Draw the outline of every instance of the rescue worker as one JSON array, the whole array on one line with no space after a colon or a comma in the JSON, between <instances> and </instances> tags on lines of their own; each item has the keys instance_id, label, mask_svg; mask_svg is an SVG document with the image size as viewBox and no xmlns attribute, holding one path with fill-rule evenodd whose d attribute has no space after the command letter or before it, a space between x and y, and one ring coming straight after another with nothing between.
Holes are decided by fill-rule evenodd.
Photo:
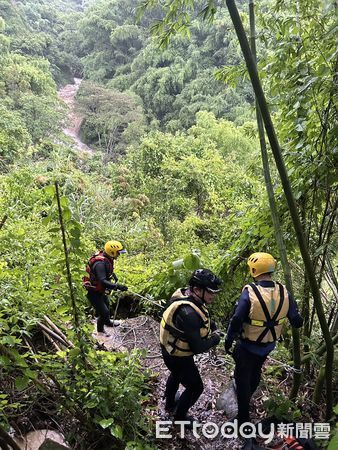
<instances>
[{"instance_id":1,"label":"rescue worker","mask_svg":"<svg viewBox=\"0 0 338 450\"><path fill-rule=\"evenodd\" d=\"M271 254L258 252L251 255L248 259L247 263L250 269L250 273L255 281L244 286L230 323L225 341L225 351L229 351L235 338L240 337L232 353L236 364L234 375L236 386L238 405L238 421L239 425L249 421L249 405L251 397L259 385L262 367L270 352L275 348L276 342L281 334L282 328L287 318L293 327L300 328L303 324L303 320L298 311L296 303L292 296L282 284L273 281L271 275L276 269L276 261Z\"/></svg>"},{"instance_id":2,"label":"rescue worker","mask_svg":"<svg viewBox=\"0 0 338 450\"><path fill-rule=\"evenodd\" d=\"M160 329L160 340L163 358L166 365L170 372L166 385L165 394L165 409L170 413L174 413L174 420L188 420L191 426L194 419L187 415L188 410L198 400L204 389L203 383L198 369L194 361L194 355L207 351L218 344L220 340L220 333L217 329L215 322L211 321L207 307L212 303L220 289L222 281L218 278L208 269L199 269L194 271L189 282L189 287L178 289L172 296L170 306L164 311ZM180 384L186 388L178 399L177 392Z\"/></svg>"},{"instance_id":3,"label":"rescue worker","mask_svg":"<svg viewBox=\"0 0 338 450\"><path fill-rule=\"evenodd\" d=\"M109 301L106 294L113 290L127 291L128 290L127 286L117 283L118 279L114 271L114 261L118 258L120 254L127 253L120 241L108 241L104 247L104 251L100 251L94 254L89 260L86 270L89 275L83 278L83 285L87 291L87 298L96 311L97 319L97 333L104 333L104 325L111 327L119 325L119 321L115 321L110 320ZM114 283L110 282L113 277Z\"/></svg>"}]
</instances>

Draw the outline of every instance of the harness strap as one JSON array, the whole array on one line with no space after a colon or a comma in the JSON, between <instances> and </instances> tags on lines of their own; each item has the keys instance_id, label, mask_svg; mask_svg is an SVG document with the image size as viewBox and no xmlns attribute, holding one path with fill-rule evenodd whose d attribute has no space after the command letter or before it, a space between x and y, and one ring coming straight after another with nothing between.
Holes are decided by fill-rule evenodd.
<instances>
[{"instance_id":1,"label":"harness strap","mask_svg":"<svg viewBox=\"0 0 338 450\"><path fill-rule=\"evenodd\" d=\"M161 322L161 326L177 339L185 340L185 337L184 332L178 329L173 327L166 322L164 318L162 318Z\"/></svg>"},{"instance_id":2,"label":"harness strap","mask_svg":"<svg viewBox=\"0 0 338 450\"><path fill-rule=\"evenodd\" d=\"M279 287L280 298L280 302L274 315L272 318L272 320L276 320L283 306L284 302L284 289L282 284L278 283L277 283Z\"/></svg>"},{"instance_id":3,"label":"harness strap","mask_svg":"<svg viewBox=\"0 0 338 450\"><path fill-rule=\"evenodd\" d=\"M283 287L279 282L280 299L279 304L275 313L271 318L268 308L262 297L262 296L257 287L254 283L249 284L252 288L262 308L264 314L266 318L266 322L265 328L259 336L256 342L260 343L268 333L270 331L272 335L274 341L276 341L277 337L275 329L275 326L281 324L276 320L283 306L284 302L284 291ZM286 320L284 318L280 320ZM256 325L253 322L252 325ZM262 326L261 324L257 326Z\"/></svg>"},{"instance_id":4,"label":"harness strap","mask_svg":"<svg viewBox=\"0 0 338 450\"><path fill-rule=\"evenodd\" d=\"M173 353L177 350L178 350L185 353L192 353L191 350L192 349L184 349L176 344L176 343L178 339L176 339L172 342L168 341L168 344L174 349L170 352L171 354Z\"/></svg>"}]
</instances>

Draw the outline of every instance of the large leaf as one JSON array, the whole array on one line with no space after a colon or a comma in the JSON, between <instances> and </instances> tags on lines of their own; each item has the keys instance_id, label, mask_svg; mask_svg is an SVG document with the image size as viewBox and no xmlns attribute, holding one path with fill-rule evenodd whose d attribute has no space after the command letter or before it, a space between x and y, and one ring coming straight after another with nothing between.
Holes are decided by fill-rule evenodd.
<instances>
[{"instance_id":1,"label":"large leaf","mask_svg":"<svg viewBox=\"0 0 338 450\"><path fill-rule=\"evenodd\" d=\"M191 253L184 258L184 267L190 270L195 270L199 268L200 266L200 259L196 254L192 253Z\"/></svg>"},{"instance_id":2,"label":"large leaf","mask_svg":"<svg viewBox=\"0 0 338 450\"><path fill-rule=\"evenodd\" d=\"M104 429L105 429L111 426L114 422L114 418L110 418L108 419L104 419L100 421L99 420L99 425Z\"/></svg>"}]
</instances>

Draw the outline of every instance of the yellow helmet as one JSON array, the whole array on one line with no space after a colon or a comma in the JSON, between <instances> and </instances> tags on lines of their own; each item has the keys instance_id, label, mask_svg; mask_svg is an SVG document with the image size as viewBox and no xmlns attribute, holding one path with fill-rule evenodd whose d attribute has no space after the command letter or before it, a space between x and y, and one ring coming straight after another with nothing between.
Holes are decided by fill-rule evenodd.
<instances>
[{"instance_id":1,"label":"yellow helmet","mask_svg":"<svg viewBox=\"0 0 338 450\"><path fill-rule=\"evenodd\" d=\"M126 253L126 251L120 241L109 241L105 244L104 248L104 252L109 256L113 258L115 258L121 253Z\"/></svg>"},{"instance_id":2,"label":"yellow helmet","mask_svg":"<svg viewBox=\"0 0 338 450\"><path fill-rule=\"evenodd\" d=\"M276 265L276 261L271 254L258 252L251 255L248 259L247 263L250 269L250 273L252 277L256 277L262 274L266 273L270 273L274 272Z\"/></svg>"}]
</instances>

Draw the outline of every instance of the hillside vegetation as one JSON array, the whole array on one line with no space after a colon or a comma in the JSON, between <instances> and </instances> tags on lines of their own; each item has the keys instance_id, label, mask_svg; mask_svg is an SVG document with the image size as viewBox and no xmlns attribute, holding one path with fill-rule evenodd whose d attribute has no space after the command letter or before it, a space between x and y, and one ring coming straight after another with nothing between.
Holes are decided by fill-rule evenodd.
<instances>
[{"instance_id":1,"label":"hillside vegetation","mask_svg":"<svg viewBox=\"0 0 338 450\"><path fill-rule=\"evenodd\" d=\"M129 253L118 260L116 270L120 280L133 292L161 301L186 283L193 269L207 266L224 279L224 289L213 306L213 314L224 329L242 287L249 279L245 258L254 251L266 251L278 257L279 253L265 185L255 114L255 100L227 7L220 5L210 23L197 14L203 2L195 2L186 36L175 34L165 48L159 48L159 38L151 33L151 25L166 17L160 5L148 10L137 22L134 0L65 1L59 0L0 1L0 374L2 389L0 396L0 430L26 431L53 422L59 423L73 449L156 448L150 415L145 413L153 374L140 368L142 351L114 353L104 351L94 342L88 304L81 283L87 258L110 238L122 241ZM269 104L320 291L325 321L333 339L337 338L338 317L337 242L335 227L337 217L336 102L334 84L337 61L334 27L334 1L303 0L299 2L267 0L259 4L258 26L259 71ZM324 384L326 351L315 352L323 344L322 323L319 323L285 196L273 158L268 159L282 234L292 270L294 294L306 322L300 338L301 356L311 354L304 365L303 380L317 409L313 420L319 422L331 419L324 411L327 400ZM83 78L77 97L76 111L83 119L80 136L94 151L94 155L79 152L71 139L62 132L67 120L67 106L58 99L57 90L77 77ZM73 346L57 350L43 335L40 325L46 315L62 329ZM277 357L286 363L292 360L291 331L286 332ZM161 312L152 303L137 303L137 312L159 318ZM244 23L248 27L247 2L239 2ZM62 217L66 239L63 243L59 224ZM132 294L118 294L130 301L136 301ZM284 280L281 264L275 277ZM294 406L302 411L301 398Z\"/></svg>"}]
</instances>

